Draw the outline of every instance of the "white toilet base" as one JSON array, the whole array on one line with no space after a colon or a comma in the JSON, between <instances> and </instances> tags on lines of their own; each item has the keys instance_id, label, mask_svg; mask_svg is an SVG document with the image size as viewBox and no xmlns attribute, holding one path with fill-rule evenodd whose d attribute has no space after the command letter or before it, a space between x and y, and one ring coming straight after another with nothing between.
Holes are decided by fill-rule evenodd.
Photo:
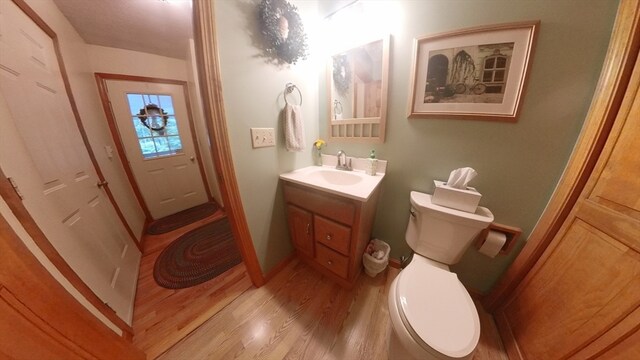
<instances>
[{"instance_id":1,"label":"white toilet base","mask_svg":"<svg viewBox=\"0 0 640 360\"><path fill-rule=\"evenodd\" d=\"M389 313L392 325L392 330L390 334L389 345L389 360L439 360L439 358L423 349L419 344L412 339L411 335L405 328L399 313L398 306L396 299L396 289L398 276L396 277L391 284L388 296Z\"/></svg>"},{"instance_id":2,"label":"white toilet base","mask_svg":"<svg viewBox=\"0 0 640 360\"><path fill-rule=\"evenodd\" d=\"M389 333L389 337L388 360L419 360L408 352L401 343L394 329Z\"/></svg>"},{"instance_id":3,"label":"white toilet base","mask_svg":"<svg viewBox=\"0 0 640 360\"><path fill-rule=\"evenodd\" d=\"M389 340L389 360L437 360L454 359L442 354L435 354L425 349L413 338L411 334L406 328L401 318L399 307L396 296L398 279L399 274L393 281L390 287L388 295L388 301L389 313L391 321L392 329ZM475 350L466 356L459 358L454 358L457 360L468 360L472 358Z\"/></svg>"}]
</instances>

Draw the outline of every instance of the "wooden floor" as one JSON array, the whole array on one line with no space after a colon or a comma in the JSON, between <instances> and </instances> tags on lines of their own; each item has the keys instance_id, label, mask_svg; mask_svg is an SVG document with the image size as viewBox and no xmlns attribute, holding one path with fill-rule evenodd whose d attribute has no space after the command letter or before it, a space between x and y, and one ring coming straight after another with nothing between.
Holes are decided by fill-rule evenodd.
<instances>
[{"instance_id":1,"label":"wooden floor","mask_svg":"<svg viewBox=\"0 0 640 360\"><path fill-rule=\"evenodd\" d=\"M399 271L392 268L374 278L362 275L353 290L345 290L296 259L288 265L266 285L258 289L251 287L159 358L163 360L176 359L323 359L331 360L354 359L388 359L387 344L391 328L387 305L387 294L390 283ZM480 360L507 359L492 318L479 308L482 330L480 341L473 359Z\"/></svg>"},{"instance_id":2,"label":"wooden floor","mask_svg":"<svg viewBox=\"0 0 640 360\"><path fill-rule=\"evenodd\" d=\"M139 348L146 352L149 359L154 359L201 325L252 286L243 263L207 282L190 288L173 290L159 287L153 278L153 269L156 259L164 248L181 235L196 228L225 216L221 209L214 214L204 219L177 230L161 235L146 235L144 241L144 249L141 263L134 308L133 326L134 334L133 343Z\"/></svg>"}]
</instances>

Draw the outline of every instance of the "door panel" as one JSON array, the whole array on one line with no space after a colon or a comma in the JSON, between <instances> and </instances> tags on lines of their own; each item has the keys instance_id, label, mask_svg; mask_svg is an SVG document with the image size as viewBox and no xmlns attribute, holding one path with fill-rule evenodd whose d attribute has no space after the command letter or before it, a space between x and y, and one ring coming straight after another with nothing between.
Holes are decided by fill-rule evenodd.
<instances>
[{"instance_id":1,"label":"door panel","mask_svg":"<svg viewBox=\"0 0 640 360\"><path fill-rule=\"evenodd\" d=\"M585 345L618 321L639 303L640 295L640 258L635 257L629 248L578 218L567 232L562 241L553 251L541 270L536 273L523 291L503 309L505 316L510 319L511 329L516 339L535 339L535 341L519 341L520 350L526 359L559 359L569 355L572 351ZM621 297L626 291L628 296Z\"/></svg>"},{"instance_id":2,"label":"door panel","mask_svg":"<svg viewBox=\"0 0 640 360\"><path fill-rule=\"evenodd\" d=\"M109 99L122 145L133 174L135 182L152 217L156 219L208 202L208 198L199 161L195 161L197 156L183 85L134 81L115 80L109 79L106 83ZM159 105L166 114L168 122L165 128L159 131L148 128L162 128L160 117L145 117L143 109L150 104ZM165 148L166 144L173 144L174 140L179 145L176 151L172 145ZM142 120L149 120L145 125L141 125Z\"/></svg>"},{"instance_id":3,"label":"door panel","mask_svg":"<svg viewBox=\"0 0 640 360\"><path fill-rule=\"evenodd\" d=\"M3 18L0 35L0 165L4 173L13 180L24 197L23 204L56 250L86 285L121 318L130 323L140 254L102 190L96 186L98 178L80 133L65 88L52 39L11 1L0 1Z\"/></svg>"},{"instance_id":4,"label":"door panel","mask_svg":"<svg viewBox=\"0 0 640 360\"><path fill-rule=\"evenodd\" d=\"M313 219L313 214L307 211L292 205L287 205L287 215L289 220L290 234L296 248L299 251L310 257L314 258Z\"/></svg>"},{"instance_id":5,"label":"door panel","mask_svg":"<svg viewBox=\"0 0 640 360\"><path fill-rule=\"evenodd\" d=\"M612 130L592 174L583 191L559 232L533 268L503 306L498 308L495 315L511 357L529 359L595 358L611 349L629 354L639 352L640 343L630 344L625 337L637 338L637 311L640 307L640 155L640 62L637 62L623 103ZM622 339L624 346L617 343Z\"/></svg>"}]
</instances>

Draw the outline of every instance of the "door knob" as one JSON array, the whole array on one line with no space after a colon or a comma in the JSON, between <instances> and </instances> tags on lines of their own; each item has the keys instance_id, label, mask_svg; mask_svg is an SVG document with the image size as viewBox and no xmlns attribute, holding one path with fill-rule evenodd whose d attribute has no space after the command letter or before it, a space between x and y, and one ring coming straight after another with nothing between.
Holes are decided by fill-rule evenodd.
<instances>
[{"instance_id":1,"label":"door knob","mask_svg":"<svg viewBox=\"0 0 640 360\"><path fill-rule=\"evenodd\" d=\"M104 180L102 181L98 181L96 185L100 188L104 187L104 186L108 185L108 181Z\"/></svg>"}]
</instances>

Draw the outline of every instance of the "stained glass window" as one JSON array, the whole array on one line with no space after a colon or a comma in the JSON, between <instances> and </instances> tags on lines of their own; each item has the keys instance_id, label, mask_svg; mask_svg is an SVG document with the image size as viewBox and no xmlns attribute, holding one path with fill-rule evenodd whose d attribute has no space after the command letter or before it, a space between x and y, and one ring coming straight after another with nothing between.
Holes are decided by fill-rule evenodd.
<instances>
[{"instance_id":1,"label":"stained glass window","mask_svg":"<svg viewBox=\"0 0 640 360\"><path fill-rule=\"evenodd\" d=\"M168 95L146 94L137 94L127 94L132 123L136 132L141 152L145 159L155 158L163 156L169 156L182 153L183 149L181 140L177 125L177 120L175 114L172 97Z\"/></svg>"}]
</instances>

